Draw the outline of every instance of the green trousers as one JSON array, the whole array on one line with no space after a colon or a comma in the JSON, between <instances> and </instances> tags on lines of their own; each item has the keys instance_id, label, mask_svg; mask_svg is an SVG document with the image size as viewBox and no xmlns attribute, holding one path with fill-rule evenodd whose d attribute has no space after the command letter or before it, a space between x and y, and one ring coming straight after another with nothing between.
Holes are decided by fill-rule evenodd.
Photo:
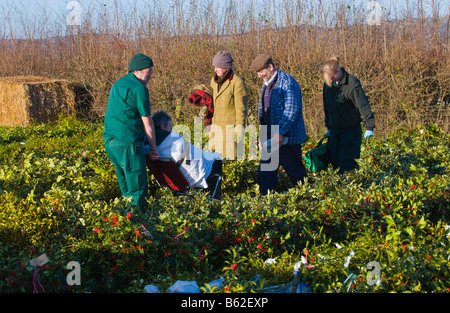
<instances>
[{"instance_id":1,"label":"green trousers","mask_svg":"<svg viewBox=\"0 0 450 313\"><path fill-rule=\"evenodd\" d=\"M105 144L105 149L108 156L115 167L117 179L123 196L126 197L132 197L134 205L139 205L142 209L145 205L148 188L147 174L147 170L144 152L142 145L138 145L114 139Z\"/></svg>"},{"instance_id":2,"label":"green trousers","mask_svg":"<svg viewBox=\"0 0 450 313\"><path fill-rule=\"evenodd\" d=\"M359 125L356 127L341 129L330 129L330 133L328 139L328 145L331 162L334 168L339 168L339 173L342 173L346 171L350 171L356 168L357 164L355 160L360 158L360 152L362 140L362 133L361 126Z\"/></svg>"}]
</instances>

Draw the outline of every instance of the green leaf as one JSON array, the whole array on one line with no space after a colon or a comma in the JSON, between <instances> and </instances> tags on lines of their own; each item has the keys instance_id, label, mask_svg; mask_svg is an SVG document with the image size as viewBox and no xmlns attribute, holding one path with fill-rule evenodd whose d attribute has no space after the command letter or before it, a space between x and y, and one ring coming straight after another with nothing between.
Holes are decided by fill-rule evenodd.
<instances>
[{"instance_id":1,"label":"green leaf","mask_svg":"<svg viewBox=\"0 0 450 313\"><path fill-rule=\"evenodd\" d=\"M388 228L389 228L394 225L395 227L395 221L394 221L392 216L390 215L386 215L383 217L386 222L388 226Z\"/></svg>"},{"instance_id":2,"label":"green leaf","mask_svg":"<svg viewBox=\"0 0 450 313\"><path fill-rule=\"evenodd\" d=\"M427 225L427 221L426 223L425 218L422 214L421 220L420 218L419 225L418 223L420 229L424 229Z\"/></svg>"},{"instance_id":3,"label":"green leaf","mask_svg":"<svg viewBox=\"0 0 450 313\"><path fill-rule=\"evenodd\" d=\"M413 230L411 226L407 227L406 226L405 230L407 234L411 237L415 236L414 235L414 234Z\"/></svg>"}]
</instances>

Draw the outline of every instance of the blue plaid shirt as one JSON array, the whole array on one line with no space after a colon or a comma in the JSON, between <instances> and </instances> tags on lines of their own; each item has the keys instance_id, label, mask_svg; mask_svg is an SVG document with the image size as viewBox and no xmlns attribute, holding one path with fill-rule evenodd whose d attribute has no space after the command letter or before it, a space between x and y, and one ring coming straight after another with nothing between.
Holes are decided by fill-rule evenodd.
<instances>
[{"instance_id":1,"label":"blue plaid shirt","mask_svg":"<svg viewBox=\"0 0 450 313\"><path fill-rule=\"evenodd\" d=\"M271 96L270 107L271 125L279 125L279 133L284 136L289 138L289 144L292 145L305 143L307 139L303 116L302 103L302 96L300 87L297 81L291 76L277 69L277 73L278 77ZM261 125L263 120L262 104L262 100L264 96L264 88L262 88L259 104L259 118Z\"/></svg>"}]
</instances>

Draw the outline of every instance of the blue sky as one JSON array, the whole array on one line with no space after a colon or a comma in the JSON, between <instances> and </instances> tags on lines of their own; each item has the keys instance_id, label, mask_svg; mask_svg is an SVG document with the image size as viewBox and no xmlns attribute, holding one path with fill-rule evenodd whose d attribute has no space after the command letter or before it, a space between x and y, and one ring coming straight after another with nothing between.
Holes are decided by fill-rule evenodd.
<instances>
[{"instance_id":1,"label":"blue sky","mask_svg":"<svg viewBox=\"0 0 450 313\"><path fill-rule=\"evenodd\" d=\"M37 9L47 8L50 12L59 14L67 12L66 5L73 0L2 0L1 3L11 4L15 4L23 7L31 12ZM109 6L113 6L115 1L121 5L124 5L138 3L145 3L145 0L77 0L83 7L90 6L99 6L103 4ZM415 6L418 1L416 0L376 0L383 6L389 7L392 6L401 9L406 9L407 5L411 7ZM435 0L434 2L438 3L441 7L444 15L450 14L449 13L450 4L446 1L442 0ZM363 5L372 0L350 0L346 1L341 1L347 3L362 3ZM431 7L433 0L424 0L423 2L426 8ZM161 0L161 2L168 3L172 3L176 1L172 0ZM216 1L217 2L226 3L226 0ZM265 1L252 0L256 3ZM190 1L183 1L187 3ZM323 1L325 4L327 1Z\"/></svg>"},{"instance_id":2,"label":"blue sky","mask_svg":"<svg viewBox=\"0 0 450 313\"><path fill-rule=\"evenodd\" d=\"M70 0L0 0L0 36L8 38L8 35L13 31L15 36L21 36L26 30L24 25L33 23L40 25L51 26L46 29L49 29L55 25L62 27L68 23L66 22L68 14L75 13L74 8L68 8L67 6ZM120 7L122 12L129 7L141 7L149 10L148 2L161 1L159 0L77 0L81 7L81 12L80 17L83 18L83 13L88 11L113 10L116 4ZM407 12L414 11L419 0L376 0L380 5L388 11L403 15ZM433 2L439 4L441 17L450 15L450 2L447 0L423 0L424 9L427 15L431 15ZM322 0L322 3L326 4L331 1L336 2L341 2L352 5L361 5L365 8L371 0ZM176 2L182 2L189 6L190 0L161 0L165 7L169 7ZM261 5L269 0L252 0L255 5ZM229 0L214 0L215 3L221 5L226 4ZM281 4L286 1L291 0L275 0ZM247 1L249 0L234 0L234 2ZM205 0L201 1L205 4Z\"/></svg>"}]
</instances>

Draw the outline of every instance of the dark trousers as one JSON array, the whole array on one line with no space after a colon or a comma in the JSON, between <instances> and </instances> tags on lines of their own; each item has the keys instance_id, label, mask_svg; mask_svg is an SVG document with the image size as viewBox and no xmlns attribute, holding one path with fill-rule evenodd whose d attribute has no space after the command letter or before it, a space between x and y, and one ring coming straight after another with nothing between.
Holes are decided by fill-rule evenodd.
<instances>
[{"instance_id":1,"label":"dark trousers","mask_svg":"<svg viewBox=\"0 0 450 313\"><path fill-rule=\"evenodd\" d=\"M360 158L360 153L362 138L361 140L362 134L361 126L359 125L355 127L343 129L330 129L330 133L328 139L328 144L331 163L335 169L339 168L339 173L352 170L356 168L357 164L355 160Z\"/></svg>"},{"instance_id":2,"label":"dark trousers","mask_svg":"<svg viewBox=\"0 0 450 313\"><path fill-rule=\"evenodd\" d=\"M222 169L223 165L223 161L221 160L216 160L213 164L211 172L206 181L207 181L208 185L208 190L211 195L215 194L214 195L214 199L216 199L220 200L222 195L222 190L221 190L223 171ZM216 175L220 175L220 177L218 176Z\"/></svg>"},{"instance_id":3,"label":"dark trousers","mask_svg":"<svg viewBox=\"0 0 450 313\"><path fill-rule=\"evenodd\" d=\"M261 165L265 163L269 163L271 159L267 160L261 160L258 170L258 175L257 179L260 190L261 195L266 195L269 190L274 190L277 185L278 181L278 170L280 165L281 165L289 177L292 183L296 186L301 180L303 183L307 175L305 167L303 163L301 145L284 145L279 148L279 164L276 170L271 171L267 171L261 170Z\"/></svg>"}]
</instances>

